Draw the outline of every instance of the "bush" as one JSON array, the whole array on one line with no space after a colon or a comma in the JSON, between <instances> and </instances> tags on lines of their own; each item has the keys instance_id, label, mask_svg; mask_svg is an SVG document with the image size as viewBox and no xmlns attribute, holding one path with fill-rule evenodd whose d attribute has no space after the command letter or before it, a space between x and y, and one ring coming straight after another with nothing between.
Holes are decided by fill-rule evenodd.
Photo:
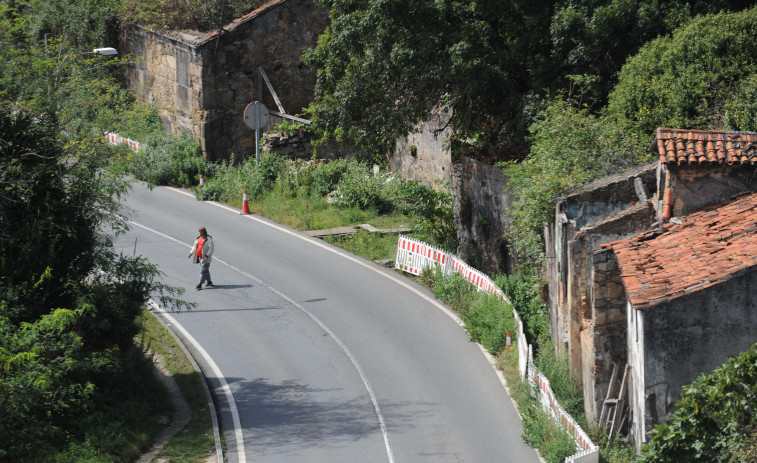
<instances>
[{"instance_id":1,"label":"bush","mask_svg":"<svg viewBox=\"0 0 757 463\"><path fill-rule=\"evenodd\" d=\"M438 191L414 181L409 181L404 183L396 193L394 201L397 208L400 212L410 215L413 219L413 235L421 240L450 252L456 252L458 247L457 230L454 214L452 196L448 191Z\"/></svg>"},{"instance_id":2,"label":"bush","mask_svg":"<svg viewBox=\"0 0 757 463\"><path fill-rule=\"evenodd\" d=\"M725 105L725 126L726 130L741 131L757 131L757 75L753 75L741 83Z\"/></svg>"},{"instance_id":3,"label":"bush","mask_svg":"<svg viewBox=\"0 0 757 463\"><path fill-rule=\"evenodd\" d=\"M523 419L523 438L525 442L539 449L541 456L549 463L563 463L566 458L576 453L576 446L573 438L554 421L541 407L537 397L532 397L528 404L522 405L519 409Z\"/></svg>"},{"instance_id":4,"label":"bush","mask_svg":"<svg viewBox=\"0 0 757 463\"><path fill-rule=\"evenodd\" d=\"M566 349L556 353L554 346L548 339L541 339L539 352L534 361L536 367L549 379L551 387L562 407L575 419L580 422L585 422L585 415L583 405L583 397L579 389L577 378L570 368L570 359Z\"/></svg>"},{"instance_id":5,"label":"bush","mask_svg":"<svg viewBox=\"0 0 757 463\"><path fill-rule=\"evenodd\" d=\"M455 272L451 274L446 275L442 272L441 267L437 266L433 268L428 267L424 268L420 276L420 282L431 288L435 296L449 305L455 310L464 315L471 307L477 291L475 287L459 273Z\"/></svg>"},{"instance_id":6,"label":"bush","mask_svg":"<svg viewBox=\"0 0 757 463\"><path fill-rule=\"evenodd\" d=\"M208 180L203 188L196 190L197 198L203 200L213 200L220 201L230 204L241 204L243 191L247 191L249 199L256 199L260 198L273 189L279 175L285 172L287 167L286 160L273 153L264 152L261 156L259 166L253 157L236 166L233 159L216 166L215 175Z\"/></svg>"},{"instance_id":7,"label":"bush","mask_svg":"<svg viewBox=\"0 0 757 463\"><path fill-rule=\"evenodd\" d=\"M516 333L512 307L495 295L479 293L470 310L463 315L463 319L472 339L482 344L494 356L506 348L507 333Z\"/></svg>"},{"instance_id":8,"label":"bush","mask_svg":"<svg viewBox=\"0 0 757 463\"><path fill-rule=\"evenodd\" d=\"M202 157L199 146L188 134L177 136L162 132L158 132L146 137L142 143L143 152L132 154L130 172L138 179L147 182L152 185L164 185L180 187L193 187L199 184L199 175L212 176L215 170L214 164L208 162Z\"/></svg>"},{"instance_id":9,"label":"bush","mask_svg":"<svg viewBox=\"0 0 757 463\"><path fill-rule=\"evenodd\" d=\"M515 199L505 214L512 218L512 226L507 232L515 250L526 255L540 265L543 261L543 225L554 221L554 196L594 180L642 164L651 158L648 143L623 132L613 120L592 116L588 110L576 107L569 101L555 99L543 109L529 129L532 146L528 155L522 162L500 164L508 179L508 185ZM651 140L651 132L642 140Z\"/></svg>"},{"instance_id":10,"label":"bush","mask_svg":"<svg viewBox=\"0 0 757 463\"><path fill-rule=\"evenodd\" d=\"M621 122L627 132L647 135L650 139L657 127L676 127L700 129L722 128L721 106L733 92L733 84L757 72L757 59L753 53L754 45L757 40L757 9L753 8L739 13L724 13L698 17L669 36L664 36L650 42L641 49L638 54L627 61L619 74L618 83L610 95L607 110L609 115Z\"/></svg>"},{"instance_id":11,"label":"bush","mask_svg":"<svg viewBox=\"0 0 757 463\"><path fill-rule=\"evenodd\" d=\"M339 159L318 165L313 174L312 193L318 195L323 196L333 191L337 188L342 177L349 169L354 162L344 159Z\"/></svg>"},{"instance_id":12,"label":"bush","mask_svg":"<svg viewBox=\"0 0 757 463\"><path fill-rule=\"evenodd\" d=\"M249 174L244 180L245 188L248 192L251 198L260 198L274 186L279 175L285 172L287 167L286 159L273 153L264 152L261 156L259 164L257 164L251 159L247 160L244 166L243 172Z\"/></svg>"},{"instance_id":13,"label":"bush","mask_svg":"<svg viewBox=\"0 0 757 463\"><path fill-rule=\"evenodd\" d=\"M339 181L337 193L334 199L334 204L338 206L355 207L365 210L375 209L379 214L388 212L394 207L391 198L387 197L385 190L385 185L392 179L385 175L372 175L367 164L357 163L350 163L349 167L342 175Z\"/></svg>"},{"instance_id":14,"label":"bush","mask_svg":"<svg viewBox=\"0 0 757 463\"><path fill-rule=\"evenodd\" d=\"M668 423L656 426L652 433L652 439L642 450L642 462L686 461L691 462L712 462L753 461L753 459L735 460L734 457L755 454L755 429L757 425L757 344L753 344L747 352L730 359L709 375L702 375L690 385L683 388L680 401L676 403L677 410L670 416Z\"/></svg>"},{"instance_id":15,"label":"bush","mask_svg":"<svg viewBox=\"0 0 757 463\"><path fill-rule=\"evenodd\" d=\"M548 339L550 335L548 305L541 299L540 286L540 281L530 268L524 267L510 275L500 275L495 277L495 283L504 293L514 306L519 315L524 326L524 332L529 343L534 346L534 356L539 354L539 342L544 339Z\"/></svg>"}]
</instances>

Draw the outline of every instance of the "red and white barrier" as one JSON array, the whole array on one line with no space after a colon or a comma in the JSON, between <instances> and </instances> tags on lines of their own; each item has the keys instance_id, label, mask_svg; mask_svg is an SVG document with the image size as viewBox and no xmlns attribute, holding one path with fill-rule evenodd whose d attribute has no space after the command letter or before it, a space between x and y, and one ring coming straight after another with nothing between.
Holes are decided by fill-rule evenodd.
<instances>
[{"instance_id":1,"label":"red and white barrier","mask_svg":"<svg viewBox=\"0 0 757 463\"><path fill-rule=\"evenodd\" d=\"M578 424L559 404L549 384L549 380L534 366L532 358L532 349L526 338L521 320L515 307L513 306L514 317L518 328L516 343L518 352L520 373L522 379L528 378L529 382L538 389L542 405L564 429L572 435L580 451L566 459L565 463L599 463L599 449ZM395 267L408 273L419 275L427 267L439 267L445 275L457 271L479 289L495 295L509 302L506 296L487 275L471 267L454 255L412 238L400 235L398 243Z\"/></svg>"},{"instance_id":2,"label":"red and white barrier","mask_svg":"<svg viewBox=\"0 0 757 463\"><path fill-rule=\"evenodd\" d=\"M119 135L114 133L106 132L105 137L109 144L114 145L122 144L126 144L132 151L139 152L141 148L141 146L139 142L129 139L123 137Z\"/></svg>"}]
</instances>

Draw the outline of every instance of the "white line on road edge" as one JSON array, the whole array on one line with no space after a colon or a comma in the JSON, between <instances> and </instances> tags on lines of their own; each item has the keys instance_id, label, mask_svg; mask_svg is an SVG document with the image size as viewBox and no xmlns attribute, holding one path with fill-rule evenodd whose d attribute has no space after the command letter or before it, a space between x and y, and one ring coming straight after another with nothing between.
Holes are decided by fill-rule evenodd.
<instances>
[{"instance_id":1,"label":"white line on road edge","mask_svg":"<svg viewBox=\"0 0 757 463\"><path fill-rule=\"evenodd\" d=\"M395 463L386 424L375 394L362 367L343 341L321 321L314 315L295 301L256 277L237 267L214 256L214 260L238 272L270 290L299 309L309 317L329 335L343 351L358 373L368 393L378 419L388 458L388 463ZM153 303L164 315L176 325L179 329L201 353L221 382L232 412L240 458L240 463L246 463L239 417L233 396L220 370L207 353L191 335L172 317L160 307ZM133 224L170 240L189 247L186 243L136 222L128 221ZM300 235L292 234L298 237Z\"/></svg>"},{"instance_id":2,"label":"white line on road edge","mask_svg":"<svg viewBox=\"0 0 757 463\"><path fill-rule=\"evenodd\" d=\"M233 423L237 449L237 457L239 463L246 463L246 456L242 431L238 410L231 390L225 378L220 369L209 354L204 349L178 321L155 302L150 300L148 304L150 304L172 323L186 338L202 356L207 364L211 369L221 383L221 387L229 405ZM159 235L170 240L186 246L186 244L165 234L135 222L129 221L132 224Z\"/></svg>"},{"instance_id":3,"label":"white line on road edge","mask_svg":"<svg viewBox=\"0 0 757 463\"><path fill-rule=\"evenodd\" d=\"M337 344L342 350L358 373L368 393L378 419L389 463L394 463L393 452L389 440L388 432L383 415L374 392L363 369L351 352L341 339L314 315L298 303L264 282L231 264L216 258L215 259L242 274L252 279L287 301L294 306L301 310L326 332Z\"/></svg>"}]
</instances>

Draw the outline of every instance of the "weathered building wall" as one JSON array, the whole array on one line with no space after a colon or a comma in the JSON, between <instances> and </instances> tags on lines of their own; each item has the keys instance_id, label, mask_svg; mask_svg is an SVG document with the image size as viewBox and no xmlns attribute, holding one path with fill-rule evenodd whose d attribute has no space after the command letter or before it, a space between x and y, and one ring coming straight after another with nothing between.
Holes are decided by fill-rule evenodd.
<instances>
[{"instance_id":1,"label":"weathered building wall","mask_svg":"<svg viewBox=\"0 0 757 463\"><path fill-rule=\"evenodd\" d=\"M510 255L504 235L511 225L511 221L505 212L514 199L507 185L507 179L500 169L469 157L462 157L459 161L453 164L451 185L454 198L455 215L458 227L459 250L458 255L473 266L489 274L508 273L513 264L513 257Z\"/></svg>"},{"instance_id":2,"label":"weathered building wall","mask_svg":"<svg viewBox=\"0 0 757 463\"><path fill-rule=\"evenodd\" d=\"M263 101L272 112L279 110L259 72L259 66L265 70L287 114L297 114L312 100L315 83L315 72L304 65L302 58L304 51L316 45L318 36L326 27L329 20L327 11L310 0L274 0L261 8L225 26L222 33L199 35L177 32L158 33L138 28L131 30L121 46L127 52L143 58L143 62L132 67L127 73L129 86L158 108L165 128L175 133L182 131L190 132L200 143L204 155L210 160L228 159L233 153L239 159L255 155L255 132L243 123L243 113L248 104L256 100Z\"/></svg>"},{"instance_id":3,"label":"weathered building wall","mask_svg":"<svg viewBox=\"0 0 757 463\"><path fill-rule=\"evenodd\" d=\"M205 149L209 159L226 159L233 153L238 157L245 158L255 154L255 132L243 123L242 117L247 104L260 99L271 111L278 111L276 104L265 83L259 76L258 67L263 67L271 82L287 114L297 114L312 101L315 84L315 72L304 65L302 57L306 49L315 47L318 36L328 25L328 11L309 0L287 0L270 7L253 19L242 22L219 37L216 45L215 38L203 46L213 50L204 76L205 90L204 108L206 112L204 131Z\"/></svg>"},{"instance_id":4,"label":"weathered building wall","mask_svg":"<svg viewBox=\"0 0 757 463\"><path fill-rule=\"evenodd\" d=\"M582 340L585 307L591 303L592 273L592 253L600 244L632 236L651 227L655 216L654 210L645 199L649 199L649 190L654 188L657 176L656 165L647 165L614 176L610 176L577 189L557 201L555 222L545 235L545 245L547 249L547 279L549 286L549 309L553 340L560 347L568 350L572 370L578 373L580 385L584 387L588 378L585 372L594 367L592 345L588 339ZM593 318L590 306L587 311L589 319ZM593 407L587 403L587 412L593 412ZM585 393L591 395L595 394L591 390Z\"/></svg>"},{"instance_id":5,"label":"weathered building wall","mask_svg":"<svg viewBox=\"0 0 757 463\"><path fill-rule=\"evenodd\" d=\"M399 140L389 158L389 166L406 180L412 180L433 188L449 189L453 196L453 204L460 246L456 253L474 267L491 274L505 272L512 262L503 236L511 223L504 213L512 199L507 187L507 180L500 169L468 157L463 157L454 161L448 142L452 131L448 126L449 114L439 110L426 122L419 125L416 131Z\"/></svg>"},{"instance_id":6,"label":"weathered building wall","mask_svg":"<svg viewBox=\"0 0 757 463\"><path fill-rule=\"evenodd\" d=\"M757 285L757 272L747 272L703 291L699 291L638 311L643 333L639 339L629 336L629 351L633 344L641 343L643 347L643 377L633 376L633 381L643 381L643 397L636 398L633 411L635 419L642 422L637 429L637 442L645 442L647 433L656 425L668 419L674 405L680 398L682 387L693 382L700 374L709 374L729 358L748 350L757 338L757 300L752 289ZM641 390L641 385L635 385L637 390Z\"/></svg>"},{"instance_id":7,"label":"weathered building wall","mask_svg":"<svg viewBox=\"0 0 757 463\"><path fill-rule=\"evenodd\" d=\"M627 350L627 326L626 297L616 257L612 250L598 249L592 253L592 280L591 303L588 308L594 313L585 315L585 319L589 319L586 328L581 332L583 349L583 366L582 373L584 388L584 401L586 414L590 422L599 418L603 403L607 393L614 365L623 368L628 361Z\"/></svg>"},{"instance_id":8,"label":"weathered building wall","mask_svg":"<svg viewBox=\"0 0 757 463\"><path fill-rule=\"evenodd\" d=\"M134 28L123 38L120 46L122 53L133 55L139 59L134 65L128 66L125 74L128 87L157 108L165 130L175 133L185 132L190 134L196 139L200 137L204 117L203 100L203 63L205 59L201 51L177 39L140 28Z\"/></svg>"},{"instance_id":9,"label":"weathered building wall","mask_svg":"<svg viewBox=\"0 0 757 463\"><path fill-rule=\"evenodd\" d=\"M394 150L388 157L389 168L398 173L406 180L411 180L436 189L449 189L445 184L450 182L452 174L452 156L448 143L451 131L448 126L449 114L438 109L429 120L419 125L416 131L411 133L407 137L397 140Z\"/></svg>"},{"instance_id":10,"label":"weathered building wall","mask_svg":"<svg viewBox=\"0 0 757 463\"><path fill-rule=\"evenodd\" d=\"M672 191L673 206L672 211L672 216L683 216L723 202L739 195L751 192L757 192L757 167L749 166L709 165L691 166L660 165L661 176L668 179L667 185Z\"/></svg>"}]
</instances>

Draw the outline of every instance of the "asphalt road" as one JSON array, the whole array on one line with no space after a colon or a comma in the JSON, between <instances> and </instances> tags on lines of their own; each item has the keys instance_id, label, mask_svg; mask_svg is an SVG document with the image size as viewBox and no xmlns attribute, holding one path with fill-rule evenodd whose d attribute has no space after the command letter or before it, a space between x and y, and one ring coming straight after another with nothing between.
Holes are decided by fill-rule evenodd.
<instances>
[{"instance_id":1,"label":"asphalt road","mask_svg":"<svg viewBox=\"0 0 757 463\"><path fill-rule=\"evenodd\" d=\"M215 397L229 462L437 462L539 462L536 452L522 442L520 421L501 381L478 345L472 342L452 314L425 289L397 273L270 221L215 203L198 201L188 192L167 188L148 189L137 184L124 203L132 210L130 232L115 239L116 247L124 253L142 255L161 268L163 283L188 289L182 298L198 304L195 310L169 314L169 322L187 345L208 379ZM210 269L215 287L194 291L200 271L186 256L200 226L205 226L216 244Z\"/></svg>"}]
</instances>

